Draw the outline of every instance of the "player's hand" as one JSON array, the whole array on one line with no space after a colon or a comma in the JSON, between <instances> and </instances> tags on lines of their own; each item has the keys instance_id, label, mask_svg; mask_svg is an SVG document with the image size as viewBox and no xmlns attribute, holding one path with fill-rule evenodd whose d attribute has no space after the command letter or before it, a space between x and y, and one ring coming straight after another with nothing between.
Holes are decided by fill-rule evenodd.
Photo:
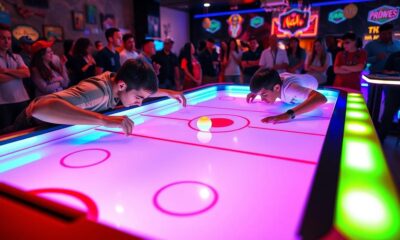
<instances>
[{"instance_id":1,"label":"player's hand","mask_svg":"<svg viewBox=\"0 0 400 240\"><path fill-rule=\"evenodd\" d=\"M264 123L271 123L275 124L275 123L288 121L290 118L290 116L288 114L284 113L282 114L281 114L274 116L267 117L262 119L261 121Z\"/></svg>"},{"instance_id":2,"label":"player's hand","mask_svg":"<svg viewBox=\"0 0 400 240\"><path fill-rule=\"evenodd\" d=\"M134 122L126 116L104 116L104 125L105 127L116 128L121 128L125 135L128 135L132 133L134 126Z\"/></svg>"},{"instance_id":3,"label":"player's hand","mask_svg":"<svg viewBox=\"0 0 400 240\"><path fill-rule=\"evenodd\" d=\"M252 103L256 97L257 95L258 94L250 93L249 93L246 98L247 103Z\"/></svg>"},{"instance_id":4,"label":"player's hand","mask_svg":"<svg viewBox=\"0 0 400 240\"><path fill-rule=\"evenodd\" d=\"M186 99L182 92L174 91L170 91L169 93L169 97L172 98L176 99L183 107L186 107L187 100Z\"/></svg>"}]
</instances>

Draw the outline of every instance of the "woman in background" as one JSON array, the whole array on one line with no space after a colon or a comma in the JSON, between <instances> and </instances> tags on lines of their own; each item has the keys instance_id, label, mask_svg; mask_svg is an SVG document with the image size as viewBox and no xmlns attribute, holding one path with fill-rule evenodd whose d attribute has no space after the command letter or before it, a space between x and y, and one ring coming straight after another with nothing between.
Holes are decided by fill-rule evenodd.
<instances>
[{"instance_id":1,"label":"woman in background","mask_svg":"<svg viewBox=\"0 0 400 240\"><path fill-rule=\"evenodd\" d=\"M92 55L94 48L91 42L88 38L79 38L74 45L73 54L71 65L71 81L70 86L78 84L81 80L86 79L95 75L96 62Z\"/></svg>"},{"instance_id":2,"label":"woman in background","mask_svg":"<svg viewBox=\"0 0 400 240\"><path fill-rule=\"evenodd\" d=\"M201 85L202 81L202 73L201 66L198 60L196 59L195 54L195 48L193 44L191 43L186 43L183 48L181 53L180 60L180 65L184 73L184 77L183 88L184 90L196 87Z\"/></svg>"},{"instance_id":3,"label":"woman in background","mask_svg":"<svg viewBox=\"0 0 400 240\"><path fill-rule=\"evenodd\" d=\"M327 50L325 43L325 41L321 38L316 38L318 39L314 40L312 48L312 53L308 54L305 62L305 69L307 73L315 77L318 81L319 85L323 85L327 83L327 70L332 64L332 59L331 55Z\"/></svg>"},{"instance_id":4,"label":"woman in background","mask_svg":"<svg viewBox=\"0 0 400 240\"><path fill-rule=\"evenodd\" d=\"M39 40L32 45L32 49L33 55L31 66L31 76L36 88L35 89L35 93L36 97L60 91L68 87L69 79L65 65L60 61L55 61L54 54L52 48L53 42L48 42L43 40Z\"/></svg>"}]
</instances>

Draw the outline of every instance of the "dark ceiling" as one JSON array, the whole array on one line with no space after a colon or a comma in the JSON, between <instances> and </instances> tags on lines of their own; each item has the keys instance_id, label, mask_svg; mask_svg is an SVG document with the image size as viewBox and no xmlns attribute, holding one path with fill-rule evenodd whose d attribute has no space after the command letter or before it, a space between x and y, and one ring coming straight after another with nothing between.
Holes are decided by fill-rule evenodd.
<instances>
[{"instance_id":1,"label":"dark ceiling","mask_svg":"<svg viewBox=\"0 0 400 240\"><path fill-rule=\"evenodd\" d=\"M203 11L203 3L207 2L211 3L211 7L209 8L209 12L213 12L213 9L218 9L241 5L240 6L241 9L244 5L248 8L256 8L260 7L260 0L203 0L199 1L187 0L160 0L160 5L166 7L173 8L186 11L199 10ZM318 3L327 2L327 0L302 0L303 3ZM299 2L297 0L288 0L291 4ZM348 3L351 3L351 0L349 0Z\"/></svg>"}]
</instances>

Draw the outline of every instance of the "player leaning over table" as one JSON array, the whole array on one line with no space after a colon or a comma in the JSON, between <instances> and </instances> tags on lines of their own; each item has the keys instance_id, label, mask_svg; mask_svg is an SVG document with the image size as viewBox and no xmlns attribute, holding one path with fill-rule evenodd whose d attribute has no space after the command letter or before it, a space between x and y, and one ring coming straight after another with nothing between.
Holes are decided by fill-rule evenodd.
<instances>
[{"instance_id":1,"label":"player leaning over table","mask_svg":"<svg viewBox=\"0 0 400 240\"><path fill-rule=\"evenodd\" d=\"M297 74L283 73L279 74L277 71L265 68L260 68L254 75L251 81L250 86L251 93L247 94L247 103L253 102L253 101L257 95L261 96L262 101L272 104L279 98L284 102L290 104L300 104L285 112L275 116L270 116L262 119L262 122L267 123L275 123L285 121L292 119L296 116L313 110L319 106L327 102L326 97L315 90L318 88L318 82L313 76L306 74Z\"/></svg>"},{"instance_id":2,"label":"player leaning over table","mask_svg":"<svg viewBox=\"0 0 400 240\"><path fill-rule=\"evenodd\" d=\"M7 129L12 131L19 130L29 127L40 121L57 124L78 125L100 125L108 127L118 127L122 129L125 134L131 133L134 127L134 122L126 116L109 116L98 113L106 110L115 108L120 101L124 107L130 107L135 105L140 106L145 98L166 96L176 99L185 106L186 104L186 98L179 92L162 89L158 89L157 78L154 71L151 66L142 60L127 60L117 73L108 72L83 80L77 85L62 91L37 98L20 114L13 126L11 126Z\"/></svg>"}]
</instances>

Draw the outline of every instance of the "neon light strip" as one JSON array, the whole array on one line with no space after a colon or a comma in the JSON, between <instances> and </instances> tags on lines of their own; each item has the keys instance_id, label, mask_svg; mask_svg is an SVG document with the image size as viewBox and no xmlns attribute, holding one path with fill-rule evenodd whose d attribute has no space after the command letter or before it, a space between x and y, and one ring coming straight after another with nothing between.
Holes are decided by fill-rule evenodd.
<instances>
[{"instance_id":1,"label":"neon light strip","mask_svg":"<svg viewBox=\"0 0 400 240\"><path fill-rule=\"evenodd\" d=\"M259 8L255 9L242 10L234 11L229 11L212 13L204 14L198 14L194 15L195 20L196 19L201 18L211 17L226 16L234 14L238 14L257 13L264 12L266 11L262 8ZM311 6L314 7L328 6L333 5L344 4L348 4L349 2L348 0L341 0L337 1L327 1L316 3L312 3ZM350 2L352 3L370 2L374 2L374 0L354 0ZM295 8L299 5L295 4L294 4L290 7Z\"/></svg>"},{"instance_id":2,"label":"neon light strip","mask_svg":"<svg viewBox=\"0 0 400 240\"><path fill-rule=\"evenodd\" d=\"M382 80L377 79L373 79L366 77L368 76L362 75L362 77L366 82L375 84L384 85L400 85L400 80L388 80L380 79Z\"/></svg>"},{"instance_id":3,"label":"neon light strip","mask_svg":"<svg viewBox=\"0 0 400 240\"><path fill-rule=\"evenodd\" d=\"M385 157L375 131L363 98L361 94L349 93L348 98L341 161L335 217L335 226L346 239L400 239L400 200L395 188L395 184L387 167Z\"/></svg>"}]
</instances>

